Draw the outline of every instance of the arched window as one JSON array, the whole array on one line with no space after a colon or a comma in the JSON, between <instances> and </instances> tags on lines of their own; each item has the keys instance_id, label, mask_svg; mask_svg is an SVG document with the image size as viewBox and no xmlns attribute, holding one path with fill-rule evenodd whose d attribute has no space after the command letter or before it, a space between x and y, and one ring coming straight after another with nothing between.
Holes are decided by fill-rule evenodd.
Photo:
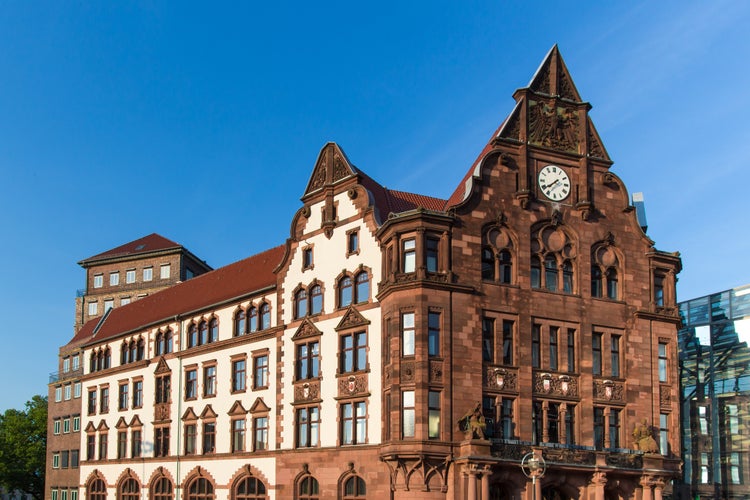
<instances>
[{"instance_id":1,"label":"arched window","mask_svg":"<svg viewBox=\"0 0 750 500\"><path fill-rule=\"evenodd\" d=\"M187 344L188 348L197 346L198 344L197 328L195 324L191 324L188 328L188 340Z\"/></svg>"},{"instance_id":2,"label":"arched window","mask_svg":"<svg viewBox=\"0 0 750 500\"><path fill-rule=\"evenodd\" d=\"M199 345L205 345L208 341L208 324L205 320L200 322L199 327L199 340L198 338Z\"/></svg>"},{"instance_id":3,"label":"arched window","mask_svg":"<svg viewBox=\"0 0 750 500\"><path fill-rule=\"evenodd\" d=\"M344 307L349 306L352 302L352 279L348 276L344 276L339 282L339 307Z\"/></svg>"},{"instance_id":4,"label":"arched window","mask_svg":"<svg viewBox=\"0 0 750 500\"><path fill-rule=\"evenodd\" d=\"M119 500L139 500L140 494L140 487L137 481L133 478L128 478L120 484L119 495Z\"/></svg>"},{"instance_id":5,"label":"arched window","mask_svg":"<svg viewBox=\"0 0 750 500\"><path fill-rule=\"evenodd\" d=\"M310 314L318 314L322 312L323 302L323 297L322 290L320 285L316 285L311 288L310 295Z\"/></svg>"},{"instance_id":6,"label":"arched window","mask_svg":"<svg viewBox=\"0 0 750 500\"><path fill-rule=\"evenodd\" d=\"M297 319L305 317L307 314L307 293L305 289L300 289L295 295L295 318Z\"/></svg>"},{"instance_id":7,"label":"arched window","mask_svg":"<svg viewBox=\"0 0 750 500\"><path fill-rule=\"evenodd\" d=\"M164 354L171 353L173 350L173 334L171 330L172 329L167 329L164 333Z\"/></svg>"},{"instance_id":8,"label":"arched window","mask_svg":"<svg viewBox=\"0 0 750 500\"><path fill-rule=\"evenodd\" d=\"M249 331L254 332L258 330L258 313L257 308L253 306L250 309L248 314L249 320Z\"/></svg>"},{"instance_id":9,"label":"arched window","mask_svg":"<svg viewBox=\"0 0 750 500\"><path fill-rule=\"evenodd\" d=\"M134 362L138 359L137 356L137 342L133 339L130 343L130 347L129 362Z\"/></svg>"},{"instance_id":10,"label":"arched window","mask_svg":"<svg viewBox=\"0 0 750 500\"><path fill-rule=\"evenodd\" d=\"M310 476L306 476L299 482L298 489L298 500L319 500L319 486L318 482L314 477Z\"/></svg>"},{"instance_id":11,"label":"arched window","mask_svg":"<svg viewBox=\"0 0 750 500\"><path fill-rule=\"evenodd\" d=\"M365 481L361 477L357 476L352 476L345 481L344 488L344 493L343 500L360 499L366 496L366 488Z\"/></svg>"},{"instance_id":12,"label":"arched window","mask_svg":"<svg viewBox=\"0 0 750 500\"><path fill-rule=\"evenodd\" d=\"M557 286L558 274L557 263L554 255L550 254L546 256L544 263L545 271L545 285L547 290L552 291L557 291Z\"/></svg>"},{"instance_id":13,"label":"arched window","mask_svg":"<svg viewBox=\"0 0 750 500\"><path fill-rule=\"evenodd\" d=\"M127 342L128 341L124 341L121 347L121 365L127 364L129 361L129 346Z\"/></svg>"},{"instance_id":14,"label":"arched window","mask_svg":"<svg viewBox=\"0 0 750 500\"><path fill-rule=\"evenodd\" d=\"M562 270L563 272L563 291L568 294L573 293L574 282L573 280L574 278L573 267L569 260L563 262Z\"/></svg>"},{"instance_id":15,"label":"arched window","mask_svg":"<svg viewBox=\"0 0 750 500\"><path fill-rule=\"evenodd\" d=\"M265 302L261 307L260 311L261 319L261 329L264 330L270 328L271 324L270 306Z\"/></svg>"},{"instance_id":16,"label":"arched window","mask_svg":"<svg viewBox=\"0 0 750 500\"><path fill-rule=\"evenodd\" d=\"M490 248L486 247L482 249L481 260L481 269L482 279L495 281L495 258L493 250Z\"/></svg>"},{"instance_id":17,"label":"arched window","mask_svg":"<svg viewBox=\"0 0 750 500\"><path fill-rule=\"evenodd\" d=\"M236 314L234 320L234 336L240 336L246 333L246 315L243 310L239 310Z\"/></svg>"},{"instance_id":18,"label":"arched window","mask_svg":"<svg viewBox=\"0 0 750 500\"><path fill-rule=\"evenodd\" d=\"M612 299L618 299L618 274L616 268L610 267L612 268L607 269L606 274L607 294L607 298Z\"/></svg>"},{"instance_id":19,"label":"arched window","mask_svg":"<svg viewBox=\"0 0 750 500\"><path fill-rule=\"evenodd\" d=\"M95 372L97 369L97 358L96 353L92 350L90 357L90 363L89 372Z\"/></svg>"},{"instance_id":20,"label":"arched window","mask_svg":"<svg viewBox=\"0 0 750 500\"><path fill-rule=\"evenodd\" d=\"M151 496L151 500L173 500L174 496L173 491L173 486L171 481L166 477L162 476L153 482L150 488Z\"/></svg>"},{"instance_id":21,"label":"arched window","mask_svg":"<svg viewBox=\"0 0 750 500\"><path fill-rule=\"evenodd\" d=\"M203 477L198 477L191 482L187 494L187 500L214 500L215 496L213 486L209 480Z\"/></svg>"},{"instance_id":22,"label":"arched window","mask_svg":"<svg viewBox=\"0 0 750 500\"><path fill-rule=\"evenodd\" d=\"M592 297L602 297L602 276L601 269L596 265L592 265L591 270L591 291Z\"/></svg>"},{"instance_id":23,"label":"arched window","mask_svg":"<svg viewBox=\"0 0 750 500\"><path fill-rule=\"evenodd\" d=\"M107 347L104 352L103 355L103 368L106 369L110 368L111 364L111 351L109 347Z\"/></svg>"},{"instance_id":24,"label":"arched window","mask_svg":"<svg viewBox=\"0 0 750 500\"><path fill-rule=\"evenodd\" d=\"M501 283L508 284L512 283L512 260L511 253L507 250L502 250L499 254L499 266L500 274L499 278Z\"/></svg>"},{"instance_id":25,"label":"arched window","mask_svg":"<svg viewBox=\"0 0 750 500\"><path fill-rule=\"evenodd\" d=\"M103 480L99 478L97 478L88 485L87 492L87 500L106 500L107 495L106 486Z\"/></svg>"},{"instance_id":26,"label":"arched window","mask_svg":"<svg viewBox=\"0 0 750 500\"><path fill-rule=\"evenodd\" d=\"M154 343L155 345L154 349L156 357L164 354L164 348L165 350L164 341L164 333L160 332L156 334L156 335Z\"/></svg>"},{"instance_id":27,"label":"arched window","mask_svg":"<svg viewBox=\"0 0 750 500\"><path fill-rule=\"evenodd\" d=\"M536 256L531 256L530 271L531 288L541 288L541 266L540 259Z\"/></svg>"},{"instance_id":28,"label":"arched window","mask_svg":"<svg viewBox=\"0 0 750 500\"><path fill-rule=\"evenodd\" d=\"M137 352L136 359L140 361L144 359L145 353L145 342L143 338L139 338L137 342Z\"/></svg>"},{"instance_id":29,"label":"arched window","mask_svg":"<svg viewBox=\"0 0 750 500\"><path fill-rule=\"evenodd\" d=\"M368 301L370 293L369 278L368 274L365 270L356 275L355 279L356 285L356 292L355 303L363 303Z\"/></svg>"},{"instance_id":30,"label":"arched window","mask_svg":"<svg viewBox=\"0 0 750 500\"><path fill-rule=\"evenodd\" d=\"M233 500L266 500L267 498L265 484L260 480L254 477L250 476L239 481L236 486Z\"/></svg>"},{"instance_id":31,"label":"arched window","mask_svg":"<svg viewBox=\"0 0 750 500\"><path fill-rule=\"evenodd\" d=\"M217 318L212 318L209 323L209 336L208 341L209 343L218 341L219 333L219 326Z\"/></svg>"}]
</instances>

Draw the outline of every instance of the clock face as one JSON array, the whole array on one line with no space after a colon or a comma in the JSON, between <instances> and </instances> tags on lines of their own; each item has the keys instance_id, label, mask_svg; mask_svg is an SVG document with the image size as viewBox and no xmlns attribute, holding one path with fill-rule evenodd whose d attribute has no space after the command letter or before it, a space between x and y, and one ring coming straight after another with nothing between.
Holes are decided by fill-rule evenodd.
<instances>
[{"instance_id":1,"label":"clock face","mask_svg":"<svg viewBox=\"0 0 750 500\"><path fill-rule=\"evenodd\" d=\"M538 182L540 190L549 199L555 201L561 201L569 196L571 188L571 184L567 173L560 167L553 165L549 165L542 168L538 176Z\"/></svg>"}]
</instances>

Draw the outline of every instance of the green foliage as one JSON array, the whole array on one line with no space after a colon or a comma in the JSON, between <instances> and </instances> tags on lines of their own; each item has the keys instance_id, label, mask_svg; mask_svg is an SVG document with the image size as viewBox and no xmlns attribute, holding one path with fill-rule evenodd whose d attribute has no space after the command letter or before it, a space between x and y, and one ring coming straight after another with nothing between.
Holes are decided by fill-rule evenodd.
<instances>
[{"instance_id":1,"label":"green foliage","mask_svg":"<svg viewBox=\"0 0 750 500\"><path fill-rule=\"evenodd\" d=\"M36 500L43 500L44 496L45 467L47 432L47 398L37 395L26 403L24 411L9 409L0 416L0 485L4 486L8 491L18 490L31 494Z\"/></svg>"}]
</instances>

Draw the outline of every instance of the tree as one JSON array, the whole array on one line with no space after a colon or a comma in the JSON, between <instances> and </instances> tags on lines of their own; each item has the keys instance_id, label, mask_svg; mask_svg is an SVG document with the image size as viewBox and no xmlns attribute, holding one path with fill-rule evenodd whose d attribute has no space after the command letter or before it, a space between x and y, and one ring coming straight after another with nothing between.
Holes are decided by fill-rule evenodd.
<instances>
[{"instance_id":1,"label":"tree","mask_svg":"<svg viewBox=\"0 0 750 500\"><path fill-rule=\"evenodd\" d=\"M31 494L36 500L44 500L45 465L47 434L47 397L37 395L25 404L25 411L10 409L0 416L0 485L4 486L7 491L17 490Z\"/></svg>"}]
</instances>

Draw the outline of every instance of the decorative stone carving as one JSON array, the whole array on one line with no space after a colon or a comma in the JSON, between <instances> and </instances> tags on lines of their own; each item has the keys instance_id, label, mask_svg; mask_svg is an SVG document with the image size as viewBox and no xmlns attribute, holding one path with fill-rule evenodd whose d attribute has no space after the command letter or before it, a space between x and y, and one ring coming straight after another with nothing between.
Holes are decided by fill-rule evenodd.
<instances>
[{"instance_id":1,"label":"decorative stone carving","mask_svg":"<svg viewBox=\"0 0 750 500\"><path fill-rule=\"evenodd\" d=\"M648 453L659 453L659 447L653 436L654 434L654 430L652 426L648 424L648 420L644 418L641 422L636 424L632 436L633 434L634 445L635 449Z\"/></svg>"},{"instance_id":2,"label":"decorative stone carving","mask_svg":"<svg viewBox=\"0 0 750 500\"><path fill-rule=\"evenodd\" d=\"M596 461L596 457L595 453L588 451L568 449L566 448L545 448L542 453L545 460L549 462L554 462L570 464L593 465Z\"/></svg>"},{"instance_id":3,"label":"decorative stone carving","mask_svg":"<svg viewBox=\"0 0 750 500\"><path fill-rule=\"evenodd\" d=\"M443 362L439 360L429 360L429 382L442 382L443 378Z\"/></svg>"},{"instance_id":4,"label":"decorative stone carving","mask_svg":"<svg viewBox=\"0 0 750 500\"><path fill-rule=\"evenodd\" d=\"M349 171L341 157L337 154L334 154L333 169L333 182L343 179L349 175Z\"/></svg>"},{"instance_id":5,"label":"decorative stone carving","mask_svg":"<svg viewBox=\"0 0 750 500\"><path fill-rule=\"evenodd\" d=\"M379 457L385 463L389 470L390 476L390 486L392 491L400 490L405 491L431 491L432 478L439 478L440 490L443 494L448 491L448 484L449 470L452 463L451 456L421 454L417 456L411 454L404 456L397 454L390 454Z\"/></svg>"},{"instance_id":6,"label":"decorative stone carving","mask_svg":"<svg viewBox=\"0 0 750 500\"><path fill-rule=\"evenodd\" d=\"M517 392L517 374L515 370L490 366L485 368L484 386L489 389L499 390L505 392Z\"/></svg>"},{"instance_id":7,"label":"decorative stone carving","mask_svg":"<svg viewBox=\"0 0 750 500\"><path fill-rule=\"evenodd\" d=\"M342 377L338 379L338 389L339 396L350 396L358 394L366 393L368 389L368 384L367 375L363 373L364 374L351 375L347 377Z\"/></svg>"},{"instance_id":8,"label":"decorative stone carving","mask_svg":"<svg viewBox=\"0 0 750 500\"><path fill-rule=\"evenodd\" d=\"M458 421L458 428L465 433L465 439L477 439L484 440L486 439L485 435L486 423L484 415L482 413L481 403L477 402L475 406Z\"/></svg>"},{"instance_id":9,"label":"decorative stone carving","mask_svg":"<svg viewBox=\"0 0 750 500\"><path fill-rule=\"evenodd\" d=\"M573 153L579 153L579 140L578 136L579 120L578 114L574 108L557 105L552 101L548 102L529 100L528 105L529 121L528 125L529 133L528 141L533 144Z\"/></svg>"},{"instance_id":10,"label":"decorative stone carving","mask_svg":"<svg viewBox=\"0 0 750 500\"><path fill-rule=\"evenodd\" d=\"M404 383L413 382L415 378L415 366L413 361L406 361L401 364L401 382Z\"/></svg>"},{"instance_id":11,"label":"decorative stone carving","mask_svg":"<svg viewBox=\"0 0 750 500\"><path fill-rule=\"evenodd\" d=\"M363 317L359 311L353 306L349 306L349 307L343 317L339 323L335 328L336 331L352 328L359 326L369 325L370 321Z\"/></svg>"},{"instance_id":12,"label":"decorative stone carving","mask_svg":"<svg viewBox=\"0 0 750 500\"><path fill-rule=\"evenodd\" d=\"M667 408L671 407L671 387L666 385L662 385L659 392L660 400L660 406Z\"/></svg>"},{"instance_id":13,"label":"decorative stone carving","mask_svg":"<svg viewBox=\"0 0 750 500\"><path fill-rule=\"evenodd\" d=\"M307 382L294 384L294 398L295 402L300 402L316 400L320 399L320 382L317 380Z\"/></svg>"},{"instance_id":14,"label":"decorative stone carving","mask_svg":"<svg viewBox=\"0 0 750 500\"><path fill-rule=\"evenodd\" d=\"M154 417L155 421L164 421L170 419L170 403L160 403L155 405L154 410Z\"/></svg>"},{"instance_id":15,"label":"decorative stone carving","mask_svg":"<svg viewBox=\"0 0 750 500\"><path fill-rule=\"evenodd\" d=\"M534 373L534 389L535 393L550 395L566 398L575 398L579 397L579 386L577 377L572 376L565 374L560 375L548 373Z\"/></svg>"},{"instance_id":16,"label":"decorative stone carving","mask_svg":"<svg viewBox=\"0 0 750 500\"><path fill-rule=\"evenodd\" d=\"M643 460L641 454L607 453L605 456L607 465L622 468L641 469L643 466Z\"/></svg>"},{"instance_id":17,"label":"decorative stone carving","mask_svg":"<svg viewBox=\"0 0 750 500\"><path fill-rule=\"evenodd\" d=\"M518 444L502 442L493 442L491 449L491 452L493 456L505 459L517 460L520 461L525 455L531 451L530 446Z\"/></svg>"},{"instance_id":18,"label":"decorative stone carving","mask_svg":"<svg viewBox=\"0 0 750 500\"><path fill-rule=\"evenodd\" d=\"M616 382L609 380L594 380L594 398L605 401L624 402L624 388L622 383Z\"/></svg>"}]
</instances>

